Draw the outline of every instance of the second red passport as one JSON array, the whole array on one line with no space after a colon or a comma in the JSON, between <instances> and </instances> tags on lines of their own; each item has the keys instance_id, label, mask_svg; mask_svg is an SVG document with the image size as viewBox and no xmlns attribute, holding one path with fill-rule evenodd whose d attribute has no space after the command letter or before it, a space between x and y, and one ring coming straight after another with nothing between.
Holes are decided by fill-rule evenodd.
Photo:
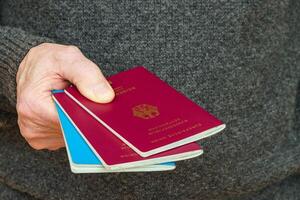
<instances>
[{"instance_id":1,"label":"second red passport","mask_svg":"<svg viewBox=\"0 0 300 200\"><path fill-rule=\"evenodd\" d=\"M53 98L72 124L104 166L106 168L110 170L117 170L129 168L133 168L161 163L188 159L196 157L202 154L203 152L200 146L196 143L192 143L176 148L144 158L139 155L124 143L116 137L96 120L73 101L64 93L53 93Z\"/></svg>"},{"instance_id":2,"label":"second red passport","mask_svg":"<svg viewBox=\"0 0 300 200\"><path fill-rule=\"evenodd\" d=\"M89 100L80 94L76 87L72 86L65 90L66 94L91 115L100 123L111 131L115 135L141 156L145 157L196 141L214 134L225 128L225 124L196 104L143 67L136 67L132 69L112 76L108 78L116 94L115 98L111 103L105 104L96 103Z\"/></svg>"}]
</instances>

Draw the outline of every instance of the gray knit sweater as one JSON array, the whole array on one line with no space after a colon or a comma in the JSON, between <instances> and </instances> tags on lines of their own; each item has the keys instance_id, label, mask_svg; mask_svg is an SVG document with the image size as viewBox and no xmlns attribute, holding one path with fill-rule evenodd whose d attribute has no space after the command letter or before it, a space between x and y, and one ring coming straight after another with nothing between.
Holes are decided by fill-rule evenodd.
<instances>
[{"instance_id":1,"label":"gray knit sweater","mask_svg":"<svg viewBox=\"0 0 300 200\"><path fill-rule=\"evenodd\" d=\"M62 0L58 1L26 0L2 0L0 6L0 77L1 115L4 122L0 123L0 182L33 197L45 199L91 199L96 197L134 199L196 199L275 198L271 189L276 188L281 180L296 173L300 167L300 40L300 0L231 1L167 0L151 1L135 0L131 1L101 0ZM42 42L52 42L77 45L87 57L99 65L106 76L131 68L135 65L143 65L196 102L223 120L227 125L227 130L200 143L204 146L205 153L202 157L178 163L175 171L168 173L142 173L74 175L70 173L64 150L53 152L35 151L29 148L19 135L14 115L8 112L14 110L16 95L15 75L21 60L30 48ZM300 192L296 190L285 194L290 194L291 199L296 199ZM300 184L300 178L289 178L296 184Z\"/></svg>"}]
</instances>

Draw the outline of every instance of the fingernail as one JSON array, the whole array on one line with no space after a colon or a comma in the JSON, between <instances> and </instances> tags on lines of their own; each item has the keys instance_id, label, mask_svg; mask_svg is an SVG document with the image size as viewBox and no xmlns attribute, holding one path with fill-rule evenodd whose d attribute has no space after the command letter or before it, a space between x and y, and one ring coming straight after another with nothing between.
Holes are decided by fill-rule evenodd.
<instances>
[{"instance_id":1,"label":"fingernail","mask_svg":"<svg viewBox=\"0 0 300 200\"><path fill-rule=\"evenodd\" d=\"M94 85L93 92L94 94L97 99L101 101L101 100L104 101L111 100L112 96L113 96L113 92L111 87L105 82L101 82L103 83L100 83L95 86Z\"/></svg>"}]
</instances>

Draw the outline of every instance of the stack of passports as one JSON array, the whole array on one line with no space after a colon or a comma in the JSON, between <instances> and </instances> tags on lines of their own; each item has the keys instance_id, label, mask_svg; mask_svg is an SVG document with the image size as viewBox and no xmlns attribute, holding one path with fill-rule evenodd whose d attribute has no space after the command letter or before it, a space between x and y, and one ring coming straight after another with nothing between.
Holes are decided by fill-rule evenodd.
<instances>
[{"instance_id":1,"label":"stack of passports","mask_svg":"<svg viewBox=\"0 0 300 200\"><path fill-rule=\"evenodd\" d=\"M194 142L217 133L225 128L225 124L179 92L150 72L145 67L139 66L109 77L108 79L116 94L115 98L111 103L105 104L96 103L84 97L75 86L71 86L64 90L53 91L53 98L55 102L59 117L72 172L77 173L135 172L162 171L175 169L175 161L194 158L204 153L201 146Z\"/></svg>"}]
</instances>

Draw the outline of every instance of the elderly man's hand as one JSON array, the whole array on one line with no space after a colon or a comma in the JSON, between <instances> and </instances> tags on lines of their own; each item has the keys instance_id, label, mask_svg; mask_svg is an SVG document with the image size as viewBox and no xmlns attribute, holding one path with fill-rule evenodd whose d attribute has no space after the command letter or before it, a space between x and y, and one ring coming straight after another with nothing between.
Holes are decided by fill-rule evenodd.
<instances>
[{"instance_id":1,"label":"elderly man's hand","mask_svg":"<svg viewBox=\"0 0 300 200\"><path fill-rule=\"evenodd\" d=\"M30 145L35 149L45 149L54 150L64 146L63 138L60 130L58 118L53 101L51 97L51 90L56 89L64 89L70 82L77 86L80 92L89 99L99 103L109 103L114 97L114 93L111 87L95 63L86 58L77 47L45 43L31 49L24 58L19 67L16 79L17 83L17 102L18 122L21 133Z\"/></svg>"}]
</instances>

